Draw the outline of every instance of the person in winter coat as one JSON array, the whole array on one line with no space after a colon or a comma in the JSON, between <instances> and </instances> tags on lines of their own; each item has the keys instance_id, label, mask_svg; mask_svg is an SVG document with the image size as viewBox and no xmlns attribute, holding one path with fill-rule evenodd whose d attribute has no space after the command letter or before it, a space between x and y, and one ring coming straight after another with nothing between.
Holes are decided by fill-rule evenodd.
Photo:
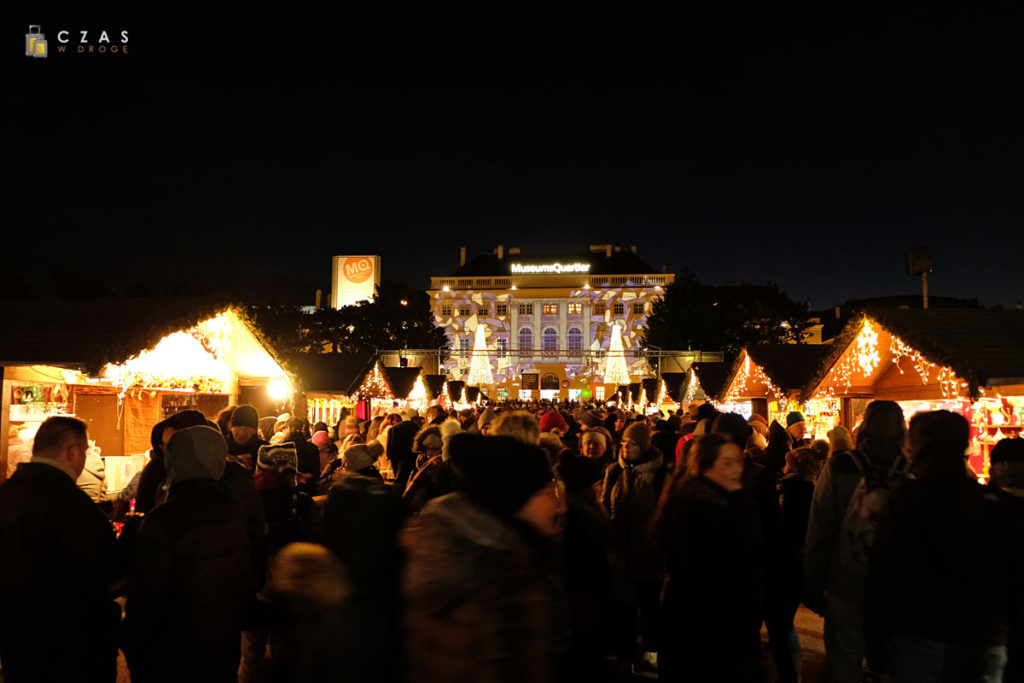
<instances>
[{"instance_id":1,"label":"person in winter coat","mask_svg":"<svg viewBox=\"0 0 1024 683\"><path fill-rule=\"evenodd\" d=\"M74 484L85 464L88 441L86 423L71 417L50 417L40 425L34 440L31 460L20 464L14 474L0 486L0 578L6 589L0 611L0 656L3 666L3 679L10 683L56 681L114 683L117 671L117 629L121 612L108 593L116 577L113 528L94 503Z\"/></svg>"},{"instance_id":2,"label":"person in winter coat","mask_svg":"<svg viewBox=\"0 0 1024 683\"><path fill-rule=\"evenodd\" d=\"M402 500L392 488L387 486L373 464L382 452L377 442L367 445L353 445L343 452L344 467L336 475L324 506L323 519L325 544L340 563L349 581L351 594L347 607L361 627L357 636L357 646L351 648L359 660L353 664L357 670L375 672L373 678L364 680L394 681L400 679L402 659L394 646L399 642L400 578L403 562L398 535L406 516Z\"/></svg>"},{"instance_id":3,"label":"person in winter coat","mask_svg":"<svg viewBox=\"0 0 1024 683\"><path fill-rule=\"evenodd\" d=\"M684 476L675 478L659 506L655 528L666 563L668 578L663 597L664 629L659 664L659 681L681 681L752 682L761 680L760 645L760 566L757 521L743 498L744 457L738 446L725 434L713 433L697 438Z\"/></svg>"},{"instance_id":4,"label":"person in winter coat","mask_svg":"<svg viewBox=\"0 0 1024 683\"><path fill-rule=\"evenodd\" d=\"M270 683L300 683L332 680L371 681L374 672L358 668L364 660L356 649L360 625L346 606L349 588L340 564L324 546L306 543L293 543L282 549L275 558L271 574L273 579L267 591L272 611L269 639L270 653L268 675Z\"/></svg>"},{"instance_id":5,"label":"person in winter coat","mask_svg":"<svg viewBox=\"0 0 1024 683\"><path fill-rule=\"evenodd\" d=\"M609 521L598 499L604 468L595 460L586 456L572 455L562 459L558 466L558 479L565 494L566 507L562 545L564 557L564 577L569 611L571 632L568 650L564 663L562 680L601 681L604 675L604 653L608 643L610 590L612 577L609 554L610 534Z\"/></svg>"},{"instance_id":6,"label":"person in winter coat","mask_svg":"<svg viewBox=\"0 0 1024 683\"><path fill-rule=\"evenodd\" d=\"M260 421L257 409L253 405L244 404L236 407L235 411L231 415L227 440L229 453L250 472L254 472L258 457L259 447L269 445L269 441L260 438L258 431Z\"/></svg>"},{"instance_id":7,"label":"person in winter coat","mask_svg":"<svg viewBox=\"0 0 1024 683\"><path fill-rule=\"evenodd\" d=\"M454 491L454 481L449 461L451 456L445 447L451 438L462 429L457 420L448 420L440 426L429 425L422 428L415 438L413 447L418 454L418 466L402 496L409 514L416 515L428 501Z\"/></svg>"},{"instance_id":8,"label":"person in winter coat","mask_svg":"<svg viewBox=\"0 0 1024 683\"><path fill-rule=\"evenodd\" d=\"M552 678L553 623L551 574L553 546L563 508L545 455L539 448L508 437L459 434L451 438L451 461L460 490L429 502L418 517L409 546L409 557L403 583L406 604L405 643L407 656L406 679L411 683L455 683L513 681L544 683Z\"/></svg>"},{"instance_id":9,"label":"person in winter coat","mask_svg":"<svg viewBox=\"0 0 1024 683\"><path fill-rule=\"evenodd\" d=\"M877 400L868 405L856 437L856 455L850 452L836 454L824 466L815 485L804 548L804 604L810 609L824 616L824 637L826 650L825 677L829 683L860 682L864 653L863 608L866 571L843 556L841 539L844 519L851 499L863 475L854 457L862 456L873 470L881 471L897 467L902 459L906 430L902 409L896 402Z\"/></svg>"},{"instance_id":10,"label":"person in winter coat","mask_svg":"<svg viewBox=\"0 0 1024 683\"><path fill-rule=\"evenodd\" d=\"M602 494L602 503L611 520L615 577L615 597L621 611L618 653L620 668L643 661L654 663L658 649L658 603L663 575L662 566L649 535L648 530L667 472L661 453L651 445L650 427L637 421L624 430L618 460L606 468ZM637 634L640 638L641 650L636 652Z\"/></svg>"},{"instance_id":11,"label":"person in winter coat","mask_svg":"<svg viewBox=\"0 0 1024 683\"><path fill-rule=\"evenodd\" d=\"M989 486L1001 499L1010 511L1018 533L1023 533L1024 527L1024 438L1003 438L992 449L990 453ZM1003 673L1003 683L1024 683L1024 615L1015 610L1010 610L1008 616L1007 665Z\"/></svg>"},{"instance_id":12,"label":"person in winter coat","mask_svg":"<svg viewBox=\"0 0 1024 683\"><path fill-rule=\"evenodd\" d=\"M136 495L136 512L145 514L162 502L166 493L163 487L166 474L163 459L163 449L176 431L190 427L209 424L202 412L194 410L184 410L158 423L151 431L151 444L150 459L141 472Z\"/></svg>"},{"instance_id":13,"label":"person in winter coat","mask_svg":"<svg viewBox=\"0 0 1024 683\"><path fill-rule=\"evenodd\" d=\"M969 444L970 426L963 416L946 411L916 413L910 423L911 471L915 477L893 491L880 521L871 554L865 605L865 627L868 659L874 670L890 669L894 683L937 680L971 682L1001 681L1007 658L1006 643L1011 612L1019 616L1023 602L1018 588L1022 539L1015 521L994 492L967 475L964 454Z\"/></svg>"},{"instance_id":14,"label":"person in winter coat","mask_svg":"<svg viewBox=\"0 0 1024 683\"><path fill-rule=\"evenodd\" d=\"M805 438L806 428L803 416L800 412L792 411L786 417L786 425L785 429L777 421L773 421L769 429L768 444L764 451L762 458L762 463L767 471L777 479L785 466L785 455L791 451L810 444Z\"/></svg>"},{"instance_id":15,"label":"person in winter coat","mask_svg":"<svg viewBox=\"0 0 1024 683\"><path fill-rule=\"evenodd\" d=\"M177 431L168 442L164 460L170 488L167 500L147 515L137 537L133 561L126 580L125 618L122 627L122 647L134 682L185 680L237 681L240 653L240 637L244 612L254 583L250 573L249 545L244 522L218 485L228 458L227 445L219 430L203 425Z\"/></svg>"}]
</instances>

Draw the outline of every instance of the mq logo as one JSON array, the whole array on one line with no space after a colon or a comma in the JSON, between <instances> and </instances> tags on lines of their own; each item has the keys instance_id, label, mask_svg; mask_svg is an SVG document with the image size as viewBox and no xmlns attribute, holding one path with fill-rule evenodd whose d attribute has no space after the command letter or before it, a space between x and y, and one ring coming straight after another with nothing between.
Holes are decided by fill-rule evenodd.
<instances>
[{"instance_id":1,"label":"mq logo","mask_svg":"<svg viewBox=\"0 0 1024 683\"><path fill-rule=\"evenodd\" d=\"M360 257L362 258L350 258L345 261L342 268L345 278L355 285L366 281L373 273L373 264L370 258Z\"/></svg>"}]
</instances>

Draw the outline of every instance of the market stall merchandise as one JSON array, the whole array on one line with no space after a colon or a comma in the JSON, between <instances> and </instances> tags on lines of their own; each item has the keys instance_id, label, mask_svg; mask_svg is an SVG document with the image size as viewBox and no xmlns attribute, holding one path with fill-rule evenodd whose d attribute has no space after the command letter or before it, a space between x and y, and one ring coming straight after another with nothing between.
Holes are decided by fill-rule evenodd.
<instances>
[{"instance_id":1,"label":"market stall merchandise","mask_svg":"<svg viewBox=\"0 0 1024 683\"><path fill-rule=\"evenodd\" d=\"M970 464L982 479L987 479L989 450L998 439L1021 434L1024 423L1024 311L972 309L897 309L874 311L852 320L835 342L833 352L807 387L811 398L839 401L842 424L852 429L858 425L868 402L879 398L899 402L908 419L918 411L944 409L960 413L970 421L972 430Z\"/></svg>"},{"instance_id":2,"label":"market stall merchandise","mask_svg":"<svg viewBox=\"0 0 1024 683\"><path fill-rule=\"evenodd\" d=\"M111 300L19 301L4 303L10 321L0 332L0 365L3 369L1 423L9 438L0 445L1 471L6 475L12 462L23 454L33 428L50 415L74 415L86 421L106 463L108 491L114 492L144 465L153 425L184 409L197 409L212 419L221 408L240 401L268 406L290 399L292 379L242 308L218 301L187 299L115 299Z\"/></svg>"}]
</instances>

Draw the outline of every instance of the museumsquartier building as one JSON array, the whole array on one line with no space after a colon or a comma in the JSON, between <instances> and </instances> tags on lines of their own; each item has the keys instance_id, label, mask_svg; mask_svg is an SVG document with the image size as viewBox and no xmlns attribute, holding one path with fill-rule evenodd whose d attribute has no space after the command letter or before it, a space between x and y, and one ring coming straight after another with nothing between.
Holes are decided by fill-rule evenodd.
<instances>
[{"instance_id":1,"label":"museumsquartier building","mask_svg":"<svg viewBox=\"0 0 1024 683\"><path fill-rule=\"evenodd\" d=\"M430 295L435 322L446 330L453 350L442 371L473 386L487 387L487 393L496 399L515 398L605 399L623 385L651 376L647 355L637 344L652 305L675 275L657 270L637 256L635 247L593 245L583 253L533 254L498 246L492 253L467 257L463 248L458 269L450 275L431 277Z\"/></svg>"}]
</instances>

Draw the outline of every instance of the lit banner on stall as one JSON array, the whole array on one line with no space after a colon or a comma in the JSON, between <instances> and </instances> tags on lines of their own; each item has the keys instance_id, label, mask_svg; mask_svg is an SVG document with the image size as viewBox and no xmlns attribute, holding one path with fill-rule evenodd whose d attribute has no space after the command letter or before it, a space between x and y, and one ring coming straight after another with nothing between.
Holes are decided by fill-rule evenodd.
<instances>
[{"instance_id":1,"label":"lit banner on stall","mask_svg":"<svg viewBox=\"0 0 1024 683\"><path fill-rule=\"evenodd\" d=\"M552 274L575 273L587 273L590 269L590 264L580 262L564 264L556 262L551 264L531 265L524 265L515 263L511 264L511 274Z\"/></svg>"}]
</instances>

